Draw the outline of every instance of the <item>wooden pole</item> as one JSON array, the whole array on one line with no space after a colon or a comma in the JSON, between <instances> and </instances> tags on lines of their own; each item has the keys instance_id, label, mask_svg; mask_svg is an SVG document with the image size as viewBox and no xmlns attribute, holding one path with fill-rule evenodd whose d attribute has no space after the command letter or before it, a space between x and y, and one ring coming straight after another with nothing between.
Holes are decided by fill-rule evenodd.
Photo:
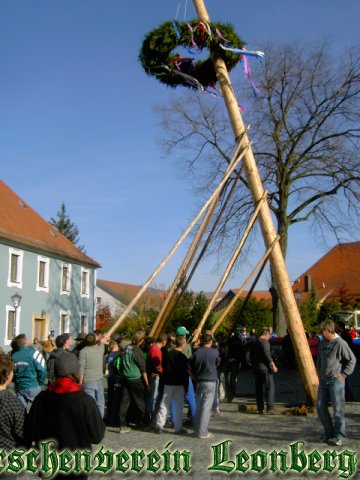
<instances>
[{"instance_id":1,"label":"wooden pole","mask_svg":"<svg viewBox=\"0 0 360 480\"><path fill-rule=\"evenodd\" d=\"M260 208L261 203L266 200L266 191L257 206L238 245L216 289L211 300L208 305L206 310L196 330L198 334L193 336L192 342L196 341L199 333L202 329L214 305L218 296L222 289L230 273L234 266L237 259L241 252L243 247L254 224L258 215Z\"/></svg>"},{"instance_id":2,"label":"wooden pole","mask_svg":"<svg viewBox=\"0 0 360 480\"><path fill-rule=\"evenodd\" d=\"M190 273L187 274L185 278L185 283L181 285L181 290L180 295L175 298L173 298L164 314L165 320L162 324L162 329L165 329L168 322L171 314L179 303L182 295L186 290L197 268L205 253L207 248L210 243L215 231L218 224L228 204L231 197L234 192L238 182L241 176L242 168L241 168L236 177L230 190L227 195L227 197L219 212L215 221L212 226L207 238L196 260L192 266ZM160 334L160 330L158 327L158 331ZM157 333L156 331L155 337Z\"/></svg>"},{"instance_id":3,"label":"wooden pole","mask_svg":"<svg viewBox=\"0 0 360 480\"><path fill-rule=\"evenodd\" d=\"M241 168L232 186L222 207L213 225L212 226L208 236L201 250L199 255L194 264L190 272L186 278L186 282L183 288L186 290L202 258L205 253L207 248L210 243L213 236L216 230L218 224L234 192L241 175Z\"/></svg>"},{"instance_id":4,"label":"wooden pole","mask_svg":"<svg viewBox=\"0 0 360 480\"><path fill-rule=\"evenodd\" d=\"M155 270L145 283L114 324L106 334L110 336L115 331L128 315L152 282L164 267L180 246L181 244L204 213L207 209L213 200L221 191L236 167L250 146L250 144L245 144L240 147L238 144L233 163L228 166L222 180L186 229L171 250ZM242 154L239 154L240 150Z\"/></svg>"},{"instance_id":5,"label":"wooden pole","mask_svg":"<svg viewBox=\"0 0 360 480\"><path fill-rule=\"evenodd\" d=\"M181 285L181 281L185 279L192 260L200 244L202 238L214 213L216 207L220 198L220 195L215 197L204 217L195 236L178 272L174 280L163 305L148 335L157 337L160 333L164 326L165 321L173 304L176 293Z\"/></svg>"},{"instance_id":6,"label":"wooden pole","mask_svg":"<svg viewBox=\"0 0 360 480\"><path fill-rule=\"evenodd\" d=\"M185 279L188 284L187 274L198 248L213 215L220 198L222 192L218 192L220 194L216 196L211 203L208 210L205 215L185 257L172 284L166 298L154 323L149 333L150 337L158 337L163 329L170 314L177 302L175 296L180 287L181 289L181 281ZM229 163L231 166L238 154L238 148Z\"/></svg>"},{"instance_id":7,"label":"wooden pole","mask_svg":"<svg viewBox=\"0 0 360 480\"><path fill-rule=\"evenodd\" d=\"M278 244L279 236L277 236L273 243L269 246L267 250L263 256L254 268L241 287L219 318L211 330L212 333L215 333L217 329L228 314L231 310L249 283L255 275L259 268L265 263L274 247L277 242Z\"/></svg>"},{"instance_id":8,"label":"wooden pole","mask_svg":"<svg viewBox=\"0 0 360 480\"><path fill-rule=\"evenodd\" d=\"M294 349L305 390L311 402L315 405L318 385L318 378L317 374L293 292L279 243L277 242L270 256L270 261L277 288L285 316L287 320L289 333L293 341ZM236 140L241 138L240 143L250 143L247 134L243 135L244 125L225 62L220 58L213 56L213 63L228 112ZM250 147L244 156L243 163L249 187L253 197L253 201L257 202L263 194L263 187L252 149ZM268 204L264 202L258 216L265 244L268 247L276 236L276 232ZM193 0L199 19L206 22L211 22L203 0Z\"/></svg>"}]
</instances>

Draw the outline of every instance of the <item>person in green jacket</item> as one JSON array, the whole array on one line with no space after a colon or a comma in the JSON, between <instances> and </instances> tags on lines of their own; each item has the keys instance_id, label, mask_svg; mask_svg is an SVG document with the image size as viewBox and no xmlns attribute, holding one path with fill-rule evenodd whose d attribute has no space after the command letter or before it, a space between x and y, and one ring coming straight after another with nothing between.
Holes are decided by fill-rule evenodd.
<instances>
[{"instance_id":1,"label":"person in green jacket","mask_svg":"<svg viewBox=\"0 0 360 480\"><path fill-rule=\"evenodd\" d=\"M139 330L132 335L132 343L126 347L121 367L124 378L124 385L120 402L120 433L124 433L130 430L126 424L127 414L131 403L139 411L137 416L139 425L144 425L145 407L145 392L149 389L149 385L146 370L146 364L143 352L140 347L144 343L145 331Z\"/></svg>"}]
</instances>

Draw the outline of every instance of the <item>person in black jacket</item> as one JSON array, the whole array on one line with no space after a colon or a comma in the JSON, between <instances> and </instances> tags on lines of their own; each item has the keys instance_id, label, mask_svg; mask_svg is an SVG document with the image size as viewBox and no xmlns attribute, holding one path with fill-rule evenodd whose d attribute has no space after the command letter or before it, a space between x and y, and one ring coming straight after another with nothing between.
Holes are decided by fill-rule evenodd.
<instances>
[{"instance_id":1,"label":"person in black jacket","mask_svg":"<svg viewBox=\"0 0 360 480\"><path fill-rule=\"evenodd\" d=\"M42 441L52 439L57 442L57 451L66 449L71 451L78 450L91 450L91 444L97 444L103 439L105 431L105 425L95 401L83 391L83 387L76 382L73 376L79 373L79 363L77 357L69 354L60 356L55 359L54 369L57 380L49 386L48 390L42 392L37 396L25 421L25 437L30 446L34 441L37 446ZM87 479L87 474L73 474L69 473L65 475L56 475L55 479Z\"/></svg>"},{"instance_id":2,"label":"person in black jacket","mask_svg":"<svg viewBox=\"0 0 360 480\"><path fill-rule=\"evenodd\" d=\"M268 329L263 329L262 333L256 341L251 344L251 360L253 368L253 372L255 377L255 387L257 406L259 413L264 414L264 387L268 414L272 414L274 411L275 393L275 389L273 377L273 373L277 372L278 370L271 356L269 339L271 334Z\"/></svg>"}]
</instances>

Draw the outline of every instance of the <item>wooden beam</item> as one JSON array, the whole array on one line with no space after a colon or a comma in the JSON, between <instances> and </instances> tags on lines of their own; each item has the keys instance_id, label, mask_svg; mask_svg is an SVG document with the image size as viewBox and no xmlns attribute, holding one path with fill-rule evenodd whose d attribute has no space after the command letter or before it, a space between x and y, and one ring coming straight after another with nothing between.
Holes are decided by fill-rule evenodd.
<instances>
[{"instance_id":1,"label":"wooden beam","mask_svg":"<svg viewBox=\"0 0 360 480\"><path fill-rule=\"evenodd\" d=\"M206 310L192 338L192 342L195 343L215 303L218 296L222 289L238 258L254 224L257 218L260 208L261 202L266 201L266 191L257 206L238 245L216 289L211 300L208 305Z\"/></svg>"}]
</instances>

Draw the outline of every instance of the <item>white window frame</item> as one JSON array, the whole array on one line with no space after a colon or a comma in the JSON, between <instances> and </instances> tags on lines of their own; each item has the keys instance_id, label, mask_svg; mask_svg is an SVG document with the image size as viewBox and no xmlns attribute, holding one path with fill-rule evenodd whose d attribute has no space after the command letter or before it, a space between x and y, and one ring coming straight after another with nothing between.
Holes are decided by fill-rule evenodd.
<instances>
[{"instance_id":1,"label":"white window frame","mask_svg":"<svg viewBox=\"0 0 360 480\"><path fill-rule=\"evenodd\" d=\"M20 306L15 310L14 306L6 305L6 311L5 328L4 345L10 345L12 340L7 338L8 323L9 317L9 312L15 312L15 323L16 321L15 328L15 336L19 334L20 330L20 324L21 308Z\"/></svg>"},{"instance_id":2,"label":"white window frame","mask_svg":"<svg viewBox=\"0 0 360 480\"><path fill-rule=\"evenodd\" d=\"M65 262L61 264L61 269L60 288L60 294L63 295L70 295L71 291L71 283L72 269L72 265L69 263L65 263ZM63 271L64 267L67 267L68 269L68 275L67 280L68 286L68 290L63 290Z\"/></svg>"},{"instance_id":3,"label":"white window frame","mask_svg":"<svg viewBox=\"0 0 360 480\"><path fill-rule=\"evenodd\" d=\"M60 310L59 315L59 334L68 333L70 333L70 312L65 310ZM62 331L62 316L65 315L66 317L66 323L64 331Z\"/></svg>"},{"instance_id":4,"label":"white window frame","mask_svg":"<svg viewBox=\"0 0 360 480\"><path fill-rule=\"evenodd\" d=\"M21 250L15 249L11 247L9 249L9 260L8 275L8 279L7 286L9 287L13 287L22 288L23 266L23 258L24 252ZM11 263L12 255L17 255L18 257L17 272L17 278L15 282L14 283L11 279Z\"/></svg>"},{"instance_id":5,"label":"white window frame","mask_svg":"<svg viewBox=\"0 0 360 480\"><path fill-rule=\"evenodd\" d=\"M84 333L88 333L89 331L89 318L87 313L81 312L80 313L80 317L79 324L80 332ZM84 317L85 317L85 322L84 327L82 327L81 322L81 318Z\"/></svg>"},{"instance_id":6,"label":"white window frame","mask_svg":"<svg viewBox=\"0 0 360 480\"><path fill-rule=\"evenodd\" d=\"M49 292L49 278L50 260L49 258L41 256L37 256L37 280L36 291ZM41 262L45 263L44 281L45 285L44 286L40 286L39 281L40 268L40 264Z\"/></svg>"},{"instance_id":7,"label":"white window frame","mask_svg":"<svg viewBox=\"0 0 360 480\"><path fill-rule=\"evenodd\" d=\"M81 270L80 292L82 298L89 298L90 282L90 270L86 268L82 267ZM86 278L85 293L83 293L83 273L87 273Z\"/></svg>"}]
</instances>

